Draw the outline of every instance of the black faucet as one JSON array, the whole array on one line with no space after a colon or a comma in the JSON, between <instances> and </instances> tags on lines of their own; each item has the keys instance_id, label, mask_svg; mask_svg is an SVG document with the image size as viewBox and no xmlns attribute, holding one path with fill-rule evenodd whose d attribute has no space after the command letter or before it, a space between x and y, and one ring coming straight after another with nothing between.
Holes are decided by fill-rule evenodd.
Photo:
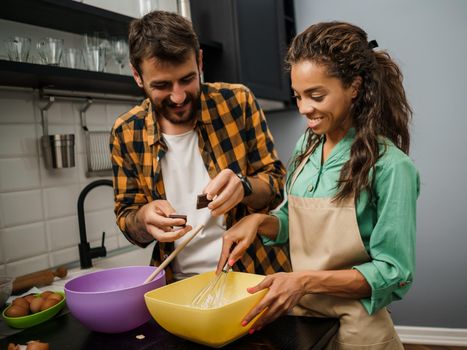
<instances>
[{"instance_id":1,"label":"black faucet","mask_svg":"<svg viewBox=\"0 0 467 350\"><path fill-rule=\"evenodd\" d=\"M79 249L80 263L82 269L92 268L92 258L101 257L105 257L107 252L104 245L105 235L103 231L102 242L100 247L91 248L87 238L85 225L84 204L84 200L86 196L90 191L96 187L101 186L108 186L113 187L113 181L105 179L101 179L90 183L82 190L79 196L77 205L78 209L78 217L80 237Z\"/></svg>"}]
</instances>

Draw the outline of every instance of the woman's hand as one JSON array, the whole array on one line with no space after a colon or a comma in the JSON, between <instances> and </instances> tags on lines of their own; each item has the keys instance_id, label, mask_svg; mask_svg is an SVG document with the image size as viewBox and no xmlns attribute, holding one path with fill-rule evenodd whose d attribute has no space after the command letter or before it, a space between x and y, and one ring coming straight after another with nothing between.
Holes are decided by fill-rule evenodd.
<instances>
[{"instance_id":1,"label":"woman's hand","mask_svg":"<svg viewBox=\"0 0 467 350\"><path fill-rule=\"evenodd\" d=\"M259 226L268 215L262 214L252 214L243 218L228 230L224 233L221 254L217 267L217 274L221 271L227 261L230 266L231 266L242 257L244 253L253 242L257 234Z\"/></svg>"},{"instance_id":2,"label":"woman's hand","mask_svg":"<svg viewBox=\"0 0 467 350\"><path fill-rule=\"evenodd\" d=\"M262 315L255 323L250 330L250 334L256 330L260 330L263 326L273 321L293 308L305 294L305 276L300 272L292 272L288 273L278 273L266 276L264 280L257 285L253 287L248 288L247 291L252 294L264 289L269 288L269 290L264 297L245 317L242 322L242 326L245 326L258 315L262 311L266 309Z\"/></svg>"}]
</instances>

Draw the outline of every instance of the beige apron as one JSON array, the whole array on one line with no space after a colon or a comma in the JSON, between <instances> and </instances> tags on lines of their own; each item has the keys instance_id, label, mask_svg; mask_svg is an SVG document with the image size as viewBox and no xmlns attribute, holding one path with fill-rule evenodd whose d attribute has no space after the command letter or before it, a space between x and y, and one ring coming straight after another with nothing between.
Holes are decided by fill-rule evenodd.
<instances>
[{"instance_id":1,"label":"beige apron","mask_svg":"<svg viewBox=\"0 0 467 350\"><path fill-rule=\"evenodd\" d=\"M329 270L348 269L355 265L370 261L363 244L356 219L355 207L353 198L340 202L332 202L330 198L305 198L288 195L290 253L293 271L314 270ZM327 349L404 349L396 333L390 316L386 308L382 309L370 316L359 300L343 298L320 294L306 294L292 311L293 315L340 318L340 326L338 332L328 345ZM309 155L300 165L293 175L290 189L309 158Z\"/></svg>"}]
</instances>

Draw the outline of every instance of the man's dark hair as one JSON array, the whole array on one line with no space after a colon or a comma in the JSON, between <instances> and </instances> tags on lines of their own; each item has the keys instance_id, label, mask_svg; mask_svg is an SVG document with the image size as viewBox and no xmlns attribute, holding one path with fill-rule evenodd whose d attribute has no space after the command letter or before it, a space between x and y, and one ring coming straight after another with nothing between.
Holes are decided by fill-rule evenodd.
<instances>
[{"instance_id":1,"label":"man's dark hair","mask_svg":"<svg viewBox=\"0 0 467 350\"><path fill-rule=\"evenodd\" d=\"M191 22L178 14L164 11L153 11L138 19L133 20L130 24L129 31L129 41L130 61L134 68L141 74L141 69L140 64L144 59L153 57L162 62L177 64L185 62L193 51L198 63L198 54L200 46L197 36L193 29Z\"/></svg>"}]
</instances>

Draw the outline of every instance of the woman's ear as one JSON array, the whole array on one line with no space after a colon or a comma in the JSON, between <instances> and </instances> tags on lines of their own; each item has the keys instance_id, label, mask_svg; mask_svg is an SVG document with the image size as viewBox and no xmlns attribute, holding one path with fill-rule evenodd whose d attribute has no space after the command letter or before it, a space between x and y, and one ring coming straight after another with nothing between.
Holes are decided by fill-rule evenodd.
<instances>
[{"instance_id":1,"label":"woman's ear","mask_svg":"<svg viewBox=\"0 0 467 350\"><path fill-rule=\"evenodd\" d=\"M130 62L130 67L135 81L140 88L143 88L143 84L142 79L139 73L138 72Z\"/></svg>"},{"instance_id":2,"label":"woman's ear","mask_svg":"<svg viewBox=\"0 0 467 350\"><path fill-rule=\"evenodd\" d=\"M362 82L362 78L361 76L357 76L354 80L351 85L352 90L351 92L351 96L352 98L356 98L358 95Z\"/></svg>"}]
</instances>

